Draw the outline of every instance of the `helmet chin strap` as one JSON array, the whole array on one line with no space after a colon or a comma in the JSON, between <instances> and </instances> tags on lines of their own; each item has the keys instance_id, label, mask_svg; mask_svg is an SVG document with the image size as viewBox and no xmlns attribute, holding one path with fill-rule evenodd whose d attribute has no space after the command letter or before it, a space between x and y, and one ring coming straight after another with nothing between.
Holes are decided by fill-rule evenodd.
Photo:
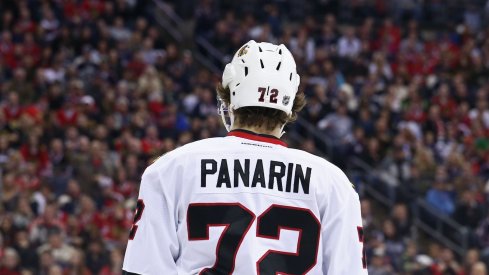
<instances>
[{"instance_id":1,"label":"helmet chin strap","mask_svg":"<svg viewBox=\"0 0 489 275\"><path fill-rule=\"evenodd\" d=\"M233 105L228 106L224 106L226 105L222 102L219 107L219 112L223 123L225 127L228 132L231 130L234 123ZM227 114L229 117L229 125L227 121L226 113L225 109L227 109Z\"/></svg>"},{"instance_id":2,"label":"helmet chin strap","mask_svg":"<svg viewBox=\"0 0 489 275\"><path fill-rule=\"evenodd\" d=\"M287 132L283 131L283 130L286 125L286 123L285 123L281 126L280 131L279 138L280 138Z\"/></svg>"}]
</instances>

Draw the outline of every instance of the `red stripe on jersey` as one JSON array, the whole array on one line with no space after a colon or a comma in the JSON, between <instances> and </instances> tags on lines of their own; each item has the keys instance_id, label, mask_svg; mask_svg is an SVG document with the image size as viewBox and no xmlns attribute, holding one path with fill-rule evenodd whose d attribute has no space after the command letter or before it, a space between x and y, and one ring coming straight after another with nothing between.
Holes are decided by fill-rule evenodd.
<instances>
[{"instance_id":1,"label":"red stripe on jersey","mask_svg":"<svg viewBox=\"0 0 489 275\"><path fill-rule=\"evenodd\" d=\"M288 147L286 143L279 139L273 136L269 135L258 134L250 131L239 129L235 130L233 130L228 133L227 136L233 136L247 139L257 141L269 143L279 145L286 147Z\"/></svg>"}]
</instances>

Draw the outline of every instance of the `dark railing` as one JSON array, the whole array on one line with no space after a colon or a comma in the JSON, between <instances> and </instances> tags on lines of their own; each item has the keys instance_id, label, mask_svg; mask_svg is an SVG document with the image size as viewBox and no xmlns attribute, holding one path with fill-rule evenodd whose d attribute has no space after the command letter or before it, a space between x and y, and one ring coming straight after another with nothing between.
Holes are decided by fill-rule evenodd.
<instances>
[{"instance_id":1,"label":"dark railing","mask_svg":"<svg viewBox=\"0 0 489 275\"><path fill-rule=\"evenodd\" d=\"M160 0L152 0L157 12L154 17L155 21L176 41L179 43L184 43L184 37L183 33L180 29L183 24L183 20L173 11L171 7L164 2Z\"/></svg>"},{"instance_id":2,"label":"dark railing","mask_svg":"<svg viewBox=\"0 0 489 275\"><path fill-rule=\"evenodd\" d=\"M469 244L470 230L466 227L459 224L449 217L434 208L423 199L418 199L414 205L413 203L413 222L416 227L454 251L461 256L465 255Z\"/></svg>"},{"instance_id":3,"label":"dark railing","mask_svg":"<svg viewBox=\"0 0 489 275\"><path fill-rule=\"evenodd\" d=\"M199 51L195 51L198 55L202 56L202 60L203 58L205 63L204 65L208 68L214 73L221 73L221 70L218 68L224 68L224 65L228 62L225 62L225 56L208 41L208 40L201 36L195 38L195 43Z\"/></svg>"},{"instance_id":4,"label":"dark railing","mask_svg":"<svg viewBox=\"0 0 489 275\"><path fill-rule=\"evenodd\" d=\"M167 32L171 37L172 39L180 44L184 44L188 40L193 40L193 37L186 37L185 33L189 32L185 30L185 23L183 19L175 13L171 7L161 0L152 0L156 11L154 18L161 28ZM209 59L206 55L214 56L221 53L213 47L205 39L200 41L194 41L199 47L207 49L205 55L200 52L202 51L193 51L193 56L197 62L201 64L214 73L221 73L218 67L213 60ZM217 55L215 58L219 58Z\"/></svg>"}]
</instances>

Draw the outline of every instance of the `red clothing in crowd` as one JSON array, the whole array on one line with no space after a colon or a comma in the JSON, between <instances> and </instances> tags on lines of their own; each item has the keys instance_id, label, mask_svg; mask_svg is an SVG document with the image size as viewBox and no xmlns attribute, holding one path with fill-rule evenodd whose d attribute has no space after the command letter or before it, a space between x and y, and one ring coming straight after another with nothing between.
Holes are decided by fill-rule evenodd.
<instances>
[{"instance_id":1,"label":"red clothing in crowd","mask_svg":"<svg viewBox=\"0 0 489 275\"><path fill-rule=\"evenodd\" d=\"M394 25L389 25L391 26L383 26L379 31L379 40L378 38L379 43L381 43L378 48L382 48L386 47L389 53L393 54L398 52L401 40L401 32L400 28Z\"/></svg>"},{"instance_id":2,"label":"red clothing in crowd","mask_svg":"<svg viewBox=\"0 0 489 275\"><path fill-rule=\"evenodd\" d=\"M432 104L435 105L439 106L442 118L446 119L450 119L454 116L457 106L457 105L456 101L451 98L442 98L439 96L434 96L432 100Z\"/></svg>"},{"instance_id":3,"label":"red clothing in crowd","mask_svg":"<svg viewBox=\"0 0 489 275\"><path fill-rule=\"evenodd\" d=\"M28 162L32 162L36 164L37 166L37 170L39 171L45 168L46 168L49 163L49 155L46 149L42 147L31 148L31 146L27 144L23 144L20 149L20 152L23 158Z\"/></svg>"},{"instance_id":4,"label":"red clothing in crowd","mask_svg":"<svg viewBox=\"0 0 489 275\"><path fill-rule=\"evenodd\" d=\"M406 120L413 121L420 123L424 123L426 120L427 116L425 111L424 111L422 102L412 102L407 108L405 112L405 116L404 117Z\"/></svg>"},{"instance_id":5,"label":"red clothing in crowd","mask_svg":"<svg viewBox=\"0 0 489 275\"><path fill-rule=\"evenodd\" d=\"M150 101L148 104L148 108L151 113L152 113L154 117L158 118L165 110L165 106L162 102L154 101Z\"/></svg>"},{"instance_id":6,"label":"red clothing in crowd","mask_svg":"<svg viewBox=\"0 0 489 275\"><path fill-rule=\"evenodd\" d=\"M12 69L16 67L16 63L17 63L14 52L14 45L11 41L7 41L0 39L0 54L3 60L4 64L8 67Z\"/></svg>"},{"instance_id":7,"label":"red clothing in crowd","mask_svg":"<svg viewBox=\"0 0 489 275\"><path fill-rule=\"evenodd\" d=\"M74 109L61 109L56 112L56 117L58 122L61 127L74 126L77 124L78 114L78 112Z\"/></svg>"},{"instance_id":8,"label":"red clothing in crowd","mask_svg":"<svg viewBox=\"0 0 489 275\"><path fill-rule=\"evenodd\" d=\"M105 9L105 1L97 0L85 0L78 4L77 1L64 1L66 2L63 6L63 13L66 18L71 18L76 15L80 15L84 18L89 18L95 15L104 13Z\"/></svg>"},{"instance_id":9,"label":"red clothing in crowd","mask_svg":"<svg viewBox=\"0 0 489 275\"><path fill-rule=\"evenodd\" d=\"M24 44L23 47L23 54L32 58L34 62L34 64L38 64L39 60L40 62L41 54L41 49L37 44L33 43L28 43L30 44Z\"/></svg>"},{"instance_id":10,"label":"red clothing in crowd","mask_svg":"<svg viewBox=\"0 0 489 275\"><path fill-rule=\"evenodd\" d=\"M10 121L19 119L22 114L23 109L19 106L13 106L7 105L3 107L3 111L6 121L10 122Z\"/></svg>"},{"instance_id":11,"label":"red clothing in crowd","mask_svg":"<svg viewBox=\"0 0 489 275\"><path fill-rule=\"evenodd\" d=\"M16 28L18 28L20 33L34 33L36 30L37 25L36 24L33 20L24 20L22 21L21 21L16 24Z\"/></svg>"},{"instance_id":12,"label":"red clothing in crowd","mask_svg":"<svg viewBox=\"0 0 489 275\"><path fill-rule=\"evenodd\" d=\"M144 154L149 154L157 150L159 150L161 149L163 144L161 141L162 140L152 140L145 138L141 141L141 148Z\"/></svg>"},{"instance_id":13,"label":"red clothing in crowd","mask_svg":"<svg viewBox=\"0 0 489 275\"><path fill-rule=\"evenodd\" d=\"M458 271L458 272L454 270L450 267L446 268L437 263L434 263L430 268L431 274L434 275L452 274L461 275L465 275L465 272L462 270ZM453 273L449 271L448 270L454 271L453 272Z\"/></svg>"},{"instance_id":14,"label":"red clothing in crowd","mask_svg":"<svg viewBox=\"0 0 489 275\"><path fill-rule=\"evenodd\" d=\"M5 275L20 275L22 274L18 271L16 270L11 270L5 267L1 267L0 270L0 274Z\"/></svg>"},{"instance_id":15,"label":"red clothing in crowd","mask_svg":"<svg viewBox=\"0 0 489 275\"><path fill-rule=\"evenodd\" d=\"M40 179L37 177L22 176L17 178L16 177L15 184L20 187L21 190L35 190L40 187L41 183Z\"/></svg>"},{"instance_id":16,"label":"red clothing in crowd","mask_svg":"<svg viewBox=\"0 0 489 275\"><path fill-rule=\"evenodd\" d=\"M139 78L142 75L146 68L146 64L139 60L135 59L133 60L127 64L127 69L135 79Z\"/></svg>"}]
</instances>

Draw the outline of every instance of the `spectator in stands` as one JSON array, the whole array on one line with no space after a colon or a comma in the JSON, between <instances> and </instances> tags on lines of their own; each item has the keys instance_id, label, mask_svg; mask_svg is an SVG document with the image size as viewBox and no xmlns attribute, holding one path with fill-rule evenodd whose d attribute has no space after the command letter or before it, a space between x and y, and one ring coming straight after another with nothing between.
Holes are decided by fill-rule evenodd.
<instances>
[{"instance_id":1,"label":"spectator in stands","mask_svg":"<svg viewBox=\"0 0 489 275\"><path fill-rule=\"evenodd\" d=\"M464 260L464 269L470 271L474 266L474 265L478 263L480 259L479 251L475 249L471 249L469 250L468 250Z\"/></svg>"},{"instance_id":2,"label":"spectator in stands","mask_svg":"<svg viewBox=\"0 0 489 275\"><path fill-rule=\"evenodd\" d=\"M318 122L318 128L324 130L326 134L330 139L344 144L351 137L353 129L353 123L352 119L348 115L347 108L344 104L340 104L333 113L329 114L324 118Z\"/></svg>"},{"instance_id":3,"label":"spectator in stands","mask_svg":"<svg viewBox=\"0 0 489 275\"><path fill-rule=\"evenodd\" d=\"M428 203L429 203L436 209L442 213L446 215L450 215L454 212L455 208L454 199L454 195L447 182L447 176L444 168L439 168L436 175L435 182L433 183L433 187L429 189L426 195L426 199Z\"/></svg>"},{"instance_id":4,"label":"spectator in stands","mask_svg":"<svg viewBox=\"0 0 489 275\"><path fill-rule=\"evenodd\" d=\"M69 245L64 243L62 233L58 230L53 230L48 233L48 239L47 243L43 245L38 248L38 253L41 254L46 251L49 251L53 255L54 261L62 266L65 266L69 264L69 262L75 253L75 249Z\"/></svg>"},{"instance_id":5,"label":"spectator in stands","mask_svg":"<svg viewBox=\"0 0 489 275\"><path fill-rule=\"evenodd\" d=\"M485 263L481 262L476 262L472 267L470 271L471 273L469 274L474 275L487 275L487 265Z\"/></svg>"},{"instance_id":6,"label":"spectator in stands","mask_svg":"<svg viewBox=\"0 0 489 275\"><path fill-rule=\"evenodd\" d=\"M382 225L382 231L384 238L384 243L385 255L389 262L392 266L396 270L400 268L401 261L401 256L405 248L403 241L400 234L396 231L396 227L392 219L386 219Z\"/></svg>"},{"instance_id":7,"label":"spectator in stands","mask_svg":"<svg viewBox=\"0 0 489 275\"><path fill-rule=\"evenodd\" d=\"M338 44L338 53L340 57L349 58L353 59L355 57L360 53L361 47L361 42L355 35L355 31L354 27L350 26L348 26L345 30L343 36L339 39Z\"/></svg>"},{"instance_id":8,"label":"spectator in stands","mask_svg":"<svg viewBox=\"0 0 489 275\"><path fill-rule=\"evenodd\" d=\"M399 260L399 270L403 272L409 273L409 272L413 273L417 270L419 270L419 266L416 258L419 252L417 247L415 243L413 242L409 242L406 244L406 248L402 254L401 258Z\"/></svg>"},{"instance_id":9,"label":"spectator in stands","mask_svg":"<svg viewBox=\"0 0 489 275\"><path fill-rule=\"evenodd\" d=\"M476 231L477 236L479 241L479 244L482 249L481 253L481 257L487 262L489 262L489 217L486 217L480 224Z\"/></svg>"},{"instance_id":10,"label":"spectator in stands","mask_svg":"<svg viewBox=\"0 0 489 275\"><path fill-rule=\"evenodd\" d=\"M454 213L454 219L462 225L467 226L474 229L478 226L484 216L484 210L481 204L477 200L474 193L467 190L462 193L457 206Z\"/></svg>"},{"instance_id":11,"label":"spectator in stands","mask_svg":"<svg viewBox=\"0 0 489 275\"><path fill-rule=\"evenodd\" d=\"M389 260L386 259L384 249L382 248L378 248L374 249L371 262L369 263L368 270L369 274L378 275L385 275L392 274L393 270L392 266L390 265Z\"/></svg>"},{"instance_id":12,"label":"spectator in stands","mask_svg":"<svg viewBox=\"0 0 489 275\"><path fill-rule=\"evenodd\" d=\"M20 275L19 256L16 250L12 248L6 248L3 254L0 270L1 275L2 274L9 275Z\"/></svg>"},{"instance_id":13,"label":"spectator in stands","mask_svg":"<svg viewBox=\"0 0 489 275\"><path fill-rule=\"evenodd\" d=\"M397 232L399 236L408 236L410 235L411 227L411 222L409 214L408 207L406 204L401 203L396 205L395 205L392 210L391 216Z\"/></svg>"}]
</instances>

